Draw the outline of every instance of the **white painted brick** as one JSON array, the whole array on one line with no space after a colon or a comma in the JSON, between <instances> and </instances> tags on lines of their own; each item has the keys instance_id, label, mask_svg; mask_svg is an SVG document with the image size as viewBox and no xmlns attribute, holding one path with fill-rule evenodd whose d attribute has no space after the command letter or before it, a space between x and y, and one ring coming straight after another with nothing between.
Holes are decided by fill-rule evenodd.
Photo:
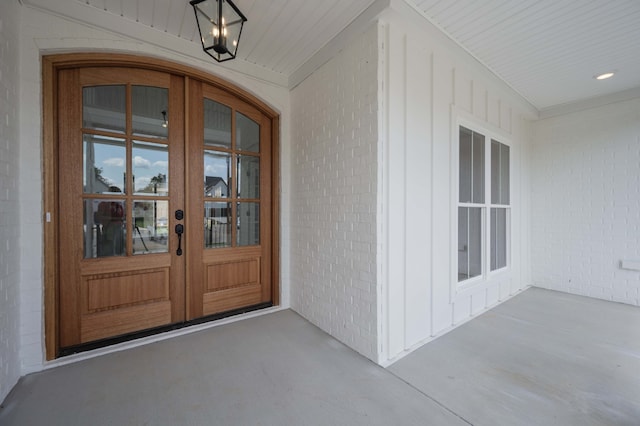
<instances>
[{"instance_id":1,"label":"white painted brick","mask_svg":"<svg viewBox=\"0 0 640 426\"><path fill-rule=\"evenodd\" d=\"M19 4L15 1L0 2L0 243L0 403L20 377L20 270L19 197L19 171L18 166L20 153L19 146L19 70L18 66L19 38Z\"/></svg>"},{"instance_id":2,"label":"white painted brick","mask_svg":"<svg viewBox=\"0 0 640 426\"><path fill-rule=\"evenodd\" d=\"M533 281L536 286L635 305L639 304L637 289L640 282L640 272L620 270L620 261L624 259L640 260L640 144L640 98L602 107L539 121L534 124L532 199L532 251Z\"/></svg>"},{"instance_id":3,"label":"white painted brick","mask_svg":"<svg viewBox=\"0 0 640 426\"><path fill-rule=\"evenodd\" d=\"M376 233L377 171L377 29L374 25L366 33L318 70L292 91L292 179L291 266L292 282L291 307L318 326L372 360L377 361Z\"/></svg>"}]
</instances>

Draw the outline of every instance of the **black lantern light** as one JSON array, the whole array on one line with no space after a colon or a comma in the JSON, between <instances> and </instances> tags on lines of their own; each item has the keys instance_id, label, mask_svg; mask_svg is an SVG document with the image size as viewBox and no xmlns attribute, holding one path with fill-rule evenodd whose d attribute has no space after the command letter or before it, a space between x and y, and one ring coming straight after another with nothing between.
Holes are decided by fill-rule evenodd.
<instances>
[{"instance_id":1,"label":"black lantern light","mask_svg":"<svg viewBox=\"0 0 640 426\"><path fill-rule=\"evenodd\" d=\"M247 19L231 0L191 0L190 3L193 6L203 48L205 52L219 62L223 62L235 58L243 25Z\"/></svg>"}]
</instances>

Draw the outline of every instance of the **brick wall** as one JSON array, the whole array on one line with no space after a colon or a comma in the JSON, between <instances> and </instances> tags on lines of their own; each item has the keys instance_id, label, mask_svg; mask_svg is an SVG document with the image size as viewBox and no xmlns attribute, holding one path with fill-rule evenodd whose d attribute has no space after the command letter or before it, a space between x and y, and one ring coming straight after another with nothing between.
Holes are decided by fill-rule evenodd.
<instances>
[{"instance_id":1,"label":"brick wall","mask_svg":"<svg viewBox=\"0 0 640 426\"><path fill-rule=\"evenodd\" d=\"M532 201L532 249L533 281L536 286L639 306L640 271L620 269L620 260L640 260L640 99L602 107L539 121L534 126Z\"/></svg>"},{"instance_id":2,"label":"brick wall","mask_svg":"<svg viewBox=\"0 0 640 426\"><path fill-rule=\"evenodd\" d=\"M313 323L367 357L377 361L376 233L378 100L377 61L377 29L375 25L294 89L291 95L292 113L291 264L291 306L298 312Z\"/></svg>"},{"instance_id":3,"label":"brick wall","mask_svg":"<svg viewBox=\"0 0 640 426\"><path fill-rule=\"evenodd\" d=\"M18 111L18 96L19 6L16 0L0 2L0 401L2 401L20 376L19 347L20 343L19 330L20 311L19 276L20 253L18 181L19 174L18 165L19 152Z\"/></svg>"}]
</instances>

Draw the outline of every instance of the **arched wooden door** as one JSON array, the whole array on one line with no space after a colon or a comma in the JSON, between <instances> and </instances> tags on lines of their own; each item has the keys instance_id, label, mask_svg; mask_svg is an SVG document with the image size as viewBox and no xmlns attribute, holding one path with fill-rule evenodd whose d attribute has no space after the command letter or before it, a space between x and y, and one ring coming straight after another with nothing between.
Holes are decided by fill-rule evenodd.
<instances>
[{"instance_id":1,"label":"arched wooden door","mask_svg":"<svg viewBox=\"0 0 640 426\"><path fill-rule=\"evenodd\" d=\"M179 74L135 67L78 66L57 70L56 114L57 118L57 232L58 307L57 348L66 353L101 342L203 318L271 305L273 301L273 263L274 183L272 118L250 103L210 83Z\"/></svg>"}]
</instances>

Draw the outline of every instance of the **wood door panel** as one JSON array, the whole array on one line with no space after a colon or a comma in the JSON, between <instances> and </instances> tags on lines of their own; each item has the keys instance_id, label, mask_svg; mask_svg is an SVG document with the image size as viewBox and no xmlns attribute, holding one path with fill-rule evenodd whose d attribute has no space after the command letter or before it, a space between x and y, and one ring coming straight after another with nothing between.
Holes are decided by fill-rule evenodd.
<instances>
[{"instance_id":1,"label":"wood door panel","mask_svg":"<svg viewBox=\"0 0 640 426\"><path fill-rule=\"evenodd\" d=\"M82 312L93 312L124 307L137 304L162 300L169 300L169 268L145 270L85 276L82 279L82 286L86 291L86 308Z\"/></svg>"},{"instance_id":2,"label":"wood door panel","mask_svg":"<svg viewBox=\"0 0 640 426\"><path fill-rule=\"evenodd\" d=\"M205 316L253 305L263 302L262 297L262 288L260 284L251 284L203 294L203 315Z\"/></svg>"},{"instance_id":3,"label":"wood door panel","mask_svg":"<svg viewBox=\"0 0 640 426\"><path fill-rule=\"evenodd\" d=\"M256 258L232 262L220 263L207 265L207 279L206 288L207 292L214 291L218 291L235 287L255 284L260 285L260 257Z\"/></svg>"},{"instance_id":4,"label":"wood door panel","mask_svg":"<svg viewBox=\"0 0 640 426\"><path fill-rule=\"evenodd\" d=\"M116 310L105 311L91 314L86 314L82 316L80 331L81 337L81 343L91 342L92 341L161 326L171 322L171 301L163 301L161 302L127 307Z\"/></svg>"}]
</instances>

